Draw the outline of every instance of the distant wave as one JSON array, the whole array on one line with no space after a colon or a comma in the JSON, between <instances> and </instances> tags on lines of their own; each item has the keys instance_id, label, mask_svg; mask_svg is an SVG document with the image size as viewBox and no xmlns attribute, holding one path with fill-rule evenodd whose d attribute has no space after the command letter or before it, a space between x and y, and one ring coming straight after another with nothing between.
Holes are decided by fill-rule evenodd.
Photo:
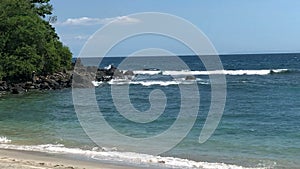
<instances>
[{"instance_id":1,"label":"distant wave","mask_svg":"<svg viewBox=\"0 0 300 169\"><path fill-rule=\"evenodd\" d=\"M159 70L137 70L132 72L135 74L144 75L142 74L153 75L160 74L163 72Z\"/></svg>"},{"instance_id":2,"label":"distant wave","mask_svg":"<svg viewBox=\"0 0 300 169\"><path fill-rule=\"evenodd\" d=\"M171 80L163 81L159 80L141 81L134 81L118 79L114 80L114 79L108 82L107 83L107 84L114 85L134 85L151 86L163 86L178 85L183 84L187 85L192 84L201 84L205 85L210 84L209 81L205 81L198 78L194 80ZM100 86L106 83L102 82L92 81L92 84L95 86Z\"/></svg>"},{"instance_id":3,"label":"distant wave","mask_svg":"<svg viewBox=\"0 0 300 169\"><path fill-rule=\"evenodd\" d=\"M97 160L106 161L104 160L110 161L114 161L118 162L123 161L127 162L128 164L144 166L147 165L147 166L151 165L155 167L162 168L180 168L191 169L198 168L209 169L213 168L232 169L248 169L248 168L240 166L221 163L198 162L190 160L171 157L165 157L142 154L131 152L119 152L115 149L111 149L103 148L96 147L91 150L85 150L78 148L68 148L61 144L55 145L51 144L27 146L23 145L0 144L0 148L5 149L10 149L27 151L31 151L51 153L66 154L83 156Z\"/></svg>"},{"instance_id":4,"label":"distant wave","mask_svg":"<svg viewBox=\"0 0 300 169\"><path fill-rule=\"evenodd\" d=\"M184 84L201 84L205 85L210 84L209 80L204 80L199 78L195 78L194 76L201 75L217 75L219 74L232 76L253 75L261 76L275 74L279 74L293 72L297 72L297 70L283 69L265 69L261 70L225 70L203 71L192 71L188 70L174 71L149 70L139 70L133 71L134 75L137 77L140 75L144 77L141 79L137 78L137 79L133 78L132 80L124 79L112 79L111 81L105 82L92 81L94 86L100 86L104 84L117 85L134 85L151 86L155 85L164 86ZM163 78L168 76L172 76L176 78L173 80ZM150 80L154 77L159 77L159 80Z\"/></svg>"},{"instance_id":5,"label":"distant wave","mask_svg":"<svg viewBox=\"0 0 300 169\"><path fill-rule=\"evenodd\" d=\"M144 71L133 71L135 75L136 74L144 74L153 75L158 74L176 76L180 76L199 75L212 75L216 74L233 75L265 75L283 73L289 72L292 70L286 69L264 69L262 70L223 70L205 71L190 71L186 70L178 71L160 71L154 70L156 71L148 71L150 70Z\"/></svg>"}]
</instances>

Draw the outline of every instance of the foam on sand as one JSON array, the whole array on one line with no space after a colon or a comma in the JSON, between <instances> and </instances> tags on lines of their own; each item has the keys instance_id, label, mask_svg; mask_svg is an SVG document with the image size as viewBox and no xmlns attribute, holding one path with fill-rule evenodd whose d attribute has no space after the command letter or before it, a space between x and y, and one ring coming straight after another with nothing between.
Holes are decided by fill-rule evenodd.
<instances>
[{"instance_id":1,"label":"foam on sand","mask_svg":"<svg viewBox=\"0 0 300 169\"><path fill-rule=\"evenodd\" d=\"M152 166L162 168L178 168L183 169L181 168L190 169L198 168L209 169L248 169L248 168L240 166L222 163L218 163L198 162L190 160L171 157L165 157L142 154L131 152L119 152L116 148L112 149L100 148L96 147L91 150L85 150L78 148L68 148L61 144L55 145L50 144L30 146L20 145L4 144L0 144L0 148L5 149L9 149L20 150L41 152L63 154L78 155L102 161L121 162L131 165L144 166Z\"/></svg>"},{"instance_id":2,"label":"foam on sand","mask_svg":"<svg viewBox=\"0 0 300 169\"><path fill-rule=\"evenodd\" d=\"M98 162L75 158L62 156L50 155L46 153L40 152L24 151L12 150L8 150L0 149L0 168L3 169L59 169L83 169L87 168L90 169L100 169L98 168L107 169L139 169L139 168L132 166L121 165L100 163Z\"/></svg>"}]
</instances>

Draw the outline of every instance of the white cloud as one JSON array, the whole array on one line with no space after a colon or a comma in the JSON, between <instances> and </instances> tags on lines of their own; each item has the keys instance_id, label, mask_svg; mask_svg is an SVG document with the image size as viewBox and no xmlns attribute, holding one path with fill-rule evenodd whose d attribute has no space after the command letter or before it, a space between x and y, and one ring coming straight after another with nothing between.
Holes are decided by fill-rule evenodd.
<instances>
[{"instance_id":1,"label":"white cloud","mask_svg":"<svg viewBox=\"0 0 300 169\"><path fill-rule=\"evenodd\" d=\"M88 17L74 18L70 18L65 21L61 23L59 23L59 25L72 26L83 26L100 25L106 24L112 22L113 22L117 24L129 24L136 23L140 22L140 20L135 18L133 18L126 16L117 16L119 17L107 18L92 18Z\"/></svg>"},{"instance_id":2,"label":"white cloud","mask_svg":"<svg viewBox=\"0 0 300 169\"><path fill-rule=\"evenodd\" d=\"M91 36L89 35L77 35L79 36L75 36L74 39L79 40L86 40Z\"/></svg>"}]
</instances>

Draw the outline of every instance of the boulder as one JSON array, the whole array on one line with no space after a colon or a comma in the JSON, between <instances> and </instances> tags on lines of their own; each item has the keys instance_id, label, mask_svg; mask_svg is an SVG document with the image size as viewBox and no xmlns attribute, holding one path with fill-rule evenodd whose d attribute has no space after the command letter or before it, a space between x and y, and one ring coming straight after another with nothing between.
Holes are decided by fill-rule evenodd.
<instances>
[{"instance_id":1,"label":"boulder","mask_svg":"<svg viewBox=\"0 0 300 169\"><path fill-rule=\"evenodd\" d=\"M16 84L18 85L14 85L9 89L11 89L11 93L14 94L18 94L22 93L26 91L22 86L22 84Z\"/></svg>"},{"instance_id":2,"label":"boulder","mask_svg":"<svg viewBox=\"0 0 300 169\"><path fill-rule=\"evenodd\" d=\"M8 89L8 87L6 81L0 81L0 91L7 91Z\"/></svg>"}]
</instances>

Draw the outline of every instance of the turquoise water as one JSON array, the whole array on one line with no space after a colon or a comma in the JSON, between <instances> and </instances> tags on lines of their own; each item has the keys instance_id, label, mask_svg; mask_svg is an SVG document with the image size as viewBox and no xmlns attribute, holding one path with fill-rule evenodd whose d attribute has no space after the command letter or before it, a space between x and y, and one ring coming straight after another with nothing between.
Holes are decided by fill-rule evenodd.
<instances>
[{"instance_id":1,"label":"turquoise water","mask_svg":"<svg viewBox=\"0 0 300 169\"><path fill-rule=\"evenodd\" d=\"M201 145L198 140L209 109L211 89L209 78L205 75L196 75L197 81L201 97L199 110L195 124L185 139L173 149L160 155L167 157L179 157L171 162L173 166L181 168L175 160L182 159L187 159L191 161L216 163L215 166L220 166L224 163L247 167L288 168L300 168L300 120L300 55L293 54L285 55L242 55L222 56L221 59L225 70L236 70L226 74L227 86L227 97L225 111L218 127L210 139ZM113 142L106 145L96 145L83 130L76 115L72 98L72 88L59 91L33 92L20 95L9 95L0 98L0 139L2 148L31 149L39 151L53 151L61 153L72 153L68 150L91 150L99 152L121 152L127 149ZM118 113L111 97L111 89L114 84L104 84L95 89L96 97L99 107L107 122L116 130L124 135L135 138L146 138L160 134L171 126L177 118L180 107L180 93L176 84L169 83L172 79L162 74L154 75L140 75L139 77L144 83L135 83L130 85L130 101L137 110L142 111L149 109L150 105L148 96L155 88L163 91L168 99L164 113L155 121L143 124L130 121ZM192 70L203 70L203 64L195 57L181 57ZM109 58L101 64L107 65L111 63L118 64L123 58ZM106 159L113 161L117 158L123 158L130 162L129 157L135 158L139 154L123 156L110 157ZM160 167L171 167L166 164L156 164ZM251 70L257 70L255 74L250 75ZM195 117L186 117L186 120L191 120ZM269 70L279 70L272 74ZM146 165L147 162L140 162L140 165ZM188 165L185 168L197 168ZM102 151L94 148L99 146ZM49 145L46 148L39 145ZM4 143L5 138L10 141ZM100 159L105 157L99 155ZM160 81L154 84L153 81ZM247 73L237 73L242 71ZM268 70L266 74L264 70ZM89 111L89 107L85 108Z\"/></svg>"}]
</instances>

